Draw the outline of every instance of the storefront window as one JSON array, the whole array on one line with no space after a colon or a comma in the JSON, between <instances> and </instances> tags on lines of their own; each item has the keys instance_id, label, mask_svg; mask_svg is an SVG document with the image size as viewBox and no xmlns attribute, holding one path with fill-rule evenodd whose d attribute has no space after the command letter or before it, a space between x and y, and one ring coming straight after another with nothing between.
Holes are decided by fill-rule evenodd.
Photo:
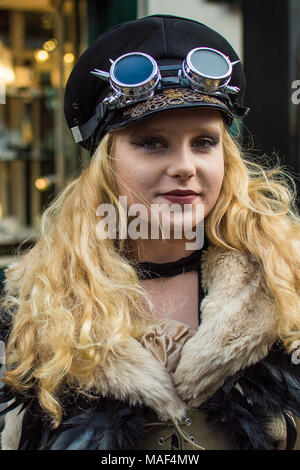
<instances>
[{"instance_id":1,"label":"storefront window","mask_svg":"<svg viewBox=\"0 0 300 470\"><path fill-rule=\"evenodd\" d=\"M62 188L68 179L74 177L84 164L87 157L84 151L77 148L67 127L63 112L63 98L65 84L78 56L87 45L85 32L87 24L85 0L39 0L24 2L18 0L0 1L0 257L13 255L16 247L30 236L33 241L40 216L58 190ZM8 260L2 260L3 265Z\"/></svg>"}]
</instances>

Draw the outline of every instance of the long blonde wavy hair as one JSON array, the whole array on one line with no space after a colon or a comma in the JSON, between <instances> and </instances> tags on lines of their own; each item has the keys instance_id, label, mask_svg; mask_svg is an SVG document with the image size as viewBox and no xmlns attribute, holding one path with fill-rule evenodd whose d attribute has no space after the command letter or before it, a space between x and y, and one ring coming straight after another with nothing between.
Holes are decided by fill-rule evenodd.
<instances>
[{"instance_id":1,"label":"long blonde wavy hair","mask_svg":"<svg viewBox=\"0 0 300 470\"><path fill-rule=\"evenodd\" d=\"M58 427L62 417L62 409L59 398L60 392L71 385L80 393L88 394L95 384L95 370L104 363L107 353L113 350L121 336L128 335L138 338L153 320L153 306L150 298L141 285L135 266L137 259L136 251L130 241L122 239L101 238L97 236L97 207L103 203L114 204L117 214L117 223L126 233L127 223L126 214L119 203L117 182L111 158L112 133L105 136L94 154L89 166L58 195L42 215L38 239L34 247L20 255L18 262L6 270L6 294L2 302L2 309L11 316L11 329L6 352L7 369L3 381L19 391L25 391L35 385L41 406L51 414L53 427ZM228 249L246 252L255 257L264 269L266 282L282 314L277 333L289 350L293 341L300 338L300 302L299 293L300 273L299 218L294 207L294 192L280 166L264 169L245 155L223 124L223 142L225 169L224 179L217 203L205 221L206 236L211 243Z\"/></svg>"}]
</instances>

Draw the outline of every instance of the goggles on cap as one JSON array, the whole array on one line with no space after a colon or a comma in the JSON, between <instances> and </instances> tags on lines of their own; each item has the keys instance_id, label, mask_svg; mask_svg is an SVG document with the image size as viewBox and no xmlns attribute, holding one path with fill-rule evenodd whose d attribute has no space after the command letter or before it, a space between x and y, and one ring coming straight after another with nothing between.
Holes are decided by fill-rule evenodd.
<instances>
[{"instance_id":1,"label":"goggles on cap","mask_svg":"<svg viewBox=\"0 0 300 470\"><path fill-rule=\"evenodd\" d=\"M190 87L196 91L218 95L219 94L238 93L240 88L236 87L228 86L231 78L232 68L238 61L231 63L228 57L215 49L203 47L199 47L190 51L181 65L169 66L158 66L157 62L149 54L138 52L128 53L121 56L114 61L110 60L112 64L109 73L96 69L90 72L98 77L109 81L112 90L102 103L107 103L110 109L126 106L151 97L158 90L164 86L177 84L186 87ZM177 77L161 77L161 71L177 71Z\"/></svg>"},{"instance_id":2,"label":"goggles on cap","mask_svg":"<svg viewBox=\"0 0 300 470\"><path fill-rule=\"evenodd\" d=\"M94 115L85 124L71 128L75 141L80 142L90 137L108 110L113 110L145 100L153 96L156 92L169 86L175 86L192 88L196 92L208 94L224 99L230 108L234 110L234 106L229 95L238 93L240 88L228 85L231 79L232 69L240 60L233 62L221 52L211 48L201 47L190 50L182 64L176 65L159 66L153 57L145 53L139 52L128 53L121 56L114 61L110 59L111 65L109 73L95 68L90 73L109 82L111 90L108 94L97 106Z\"/></svg>"}]
</instances>

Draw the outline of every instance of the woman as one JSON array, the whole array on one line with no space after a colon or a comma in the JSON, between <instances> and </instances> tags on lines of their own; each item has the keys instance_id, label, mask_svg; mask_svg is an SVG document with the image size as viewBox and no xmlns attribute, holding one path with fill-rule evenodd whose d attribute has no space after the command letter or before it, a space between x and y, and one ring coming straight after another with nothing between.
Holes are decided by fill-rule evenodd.
<instances>
[{"instance_id":1,"label":"woman","mask_svg":"<svg viewBox=\"0 0 300 470\"><path fill-rule=\"evenodd\" d=\"M293 195L280 168L266 169L242 157L241 147L231 134L233 124L249 110L243 106L245 81L241 64L234 50L218 33L195 21L169 16L157 15L119 25L105 33L82 55L70 76L66 89L65 114L75 139L91 152L91 162L88 168L62 191L43 214L39 239L35 246L6 271L4 309L10 320L8 333L6 367L1 403L11 402L6 412L2 443L5 449L298 449L297 419L300 415L300 382L297 349L300 343L299 288L299 219L293 206Z\"/></svg>"}]
</instances>

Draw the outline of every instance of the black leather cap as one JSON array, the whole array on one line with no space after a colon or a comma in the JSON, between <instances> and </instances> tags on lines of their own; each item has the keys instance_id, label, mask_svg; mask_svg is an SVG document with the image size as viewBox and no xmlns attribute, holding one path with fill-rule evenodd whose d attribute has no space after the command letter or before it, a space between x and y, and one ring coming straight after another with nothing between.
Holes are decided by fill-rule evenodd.
<instances>
[{"instance_id":1,"label":"black leather cap","mask_svg":"<svg viewBox=\"0 0 300 470\"><path fill-rule=\"evenodd\" d=\"M66 87L64 108L68 127L78 129L88 121L92 119L95 129L90 136L84 136L80 144L91 151L95 145L106 131L129 123L145 116L141 113L136 117L128 118L128 114L124 114L123 120L121 110L111 111L102 116L102 101L110 91L109 83L91 74L90 71L96 68L109 72L111 64L109 59L115 59L124 54L131 52L144 52L149 54L157 61L158 65L180 64L191 50L198 47L208 47L213 48L228 56L232 63L240 59L229 43L218 33L205 25L193 20L167 15L155 15L124 23L110 29L100 36L96 40L80 57L69 77ZM233 68L230 85L240 88L240 92L234 96L234 113L228 110L228 115L242 117L247 109L242 105L245 91L245 78L242 65L239 61ZM192 106L201 106L206 105L213 106L213 102L207 103L203 100L193 101ZM176 106L173 101L173 106L167 106L163 109L178 107L191 106L190 102ZM225 114L227 104L222 101L214 107L221 109L223 106ZM153 113L159 111L154 109ZM145 115L150 115L149 111Z\"/></svg>"}]
</instances>

